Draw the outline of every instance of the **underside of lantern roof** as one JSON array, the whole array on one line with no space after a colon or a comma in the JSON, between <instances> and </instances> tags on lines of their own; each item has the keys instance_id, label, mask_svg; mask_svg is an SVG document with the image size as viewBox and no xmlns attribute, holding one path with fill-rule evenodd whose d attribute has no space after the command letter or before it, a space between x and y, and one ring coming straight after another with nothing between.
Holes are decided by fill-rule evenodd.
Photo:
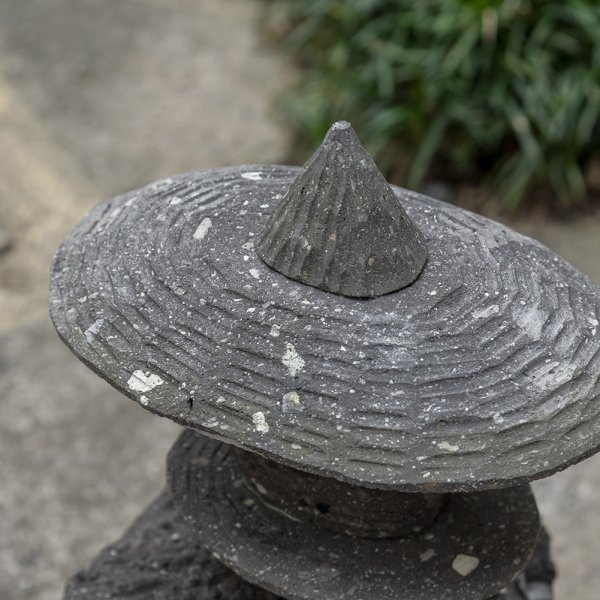
<instances>
[{"instance_id":1,"label":"underside of lantern roof","mask_svg":"<svg viewBox=\"0 0 600 600\"><path fill-rule=\"evenodd\" d=\"M298 468L365 486L410 491L462 491L499 487L548 475L594 453L600 445L600 290L583 275L540 244L488 219L394 186L393 193L424 242L428 259L411 284L374 298L351 298L297 281L265 263L257 252L258 241L278 204L302 171L291 167L251 166L192 173L164 180L96 206L57 251L51 282L52 318L62 339L94 371L145 408L209 435Z\"/></svg>"}]
</instances>

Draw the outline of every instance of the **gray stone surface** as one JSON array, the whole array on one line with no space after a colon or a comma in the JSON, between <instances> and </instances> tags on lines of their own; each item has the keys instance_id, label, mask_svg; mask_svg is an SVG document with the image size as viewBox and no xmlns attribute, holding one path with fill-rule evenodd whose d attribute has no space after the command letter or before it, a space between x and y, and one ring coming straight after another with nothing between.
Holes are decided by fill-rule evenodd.
<instances>
[{"instance_id":1,"label":"gray stone surface","mask_svg":"<svg viewBox=\"0 0 600 600\"><path fill-rule=\"evenodd\" d=\"M147 508L122 539L103 550L90 567L74 576L67 584L64 600L236 600L279 600L275 596L264 590L247 583L214 557L201 543L192 539L187 526L175 512L168 493L164 493Z\"/></svg>"},{"instance_id":2,"label":"gray stone surface","mask_svg":"<svg viewBox=\"0 0 600 600\"><path fill-rule=\"evenodd\" d=\"M169 453L168 479L174 505L198 538L229 567L246 579L290 600L432 600L478 600L491 597L511 583L525 567L536 546L540 525L534 498L528 485L483 492L448 495L434 523L419 532L416 528L410 535L380 539L352 536L330 529L326 523L309 523L303 518L290 519L287 511L272 510L278 503L277 490L267 481L247 483L252 474L242 467L231 447L186 429ZM346 493L339 496L336 502L345 504L349 513L354 514L348 499L353 492L348 484ZM295 503L307 502L300 487Z\"/></svg>"},{"instance_id":3,"label":"gray stone surface","mask_svg":"<svg viewBox=\"0 0 600 600\"><path fill-rule=\"evenodd\" d=\"M197 542L190 538L188 528L176 513L167 494L163 494L150 505L122 538L102 551L89 567L75 575L68 583L64 600L148 600L150 596L154 600L277 600L276 596L249 584L234 574ZM490 600L552 600L551 587L554 571L548 556L547 536L543 530L535 553L524 574L508 588Z\"/></svg>"},{"instance_id":4,"label":"gray stone surface","mask_svg":"<svg viewBox=\"0 0 600 600\"><path fill-rule=\"evenodd\" d=\"M47 274L52 253L66 234L95 202L158 177L197 168L256 161L271 162L284 154L285 132L271 120L272 92L285 79L287 70L258 42L253 27L256 3L249 0L4 0L0 1L0 222L12 239L12 248L0 256L0 341L3 356L0 377L0 595L3 600L57 600L66 578L87 565L100 548L116 539L163 483L162 463L178 428L139 409L98 379L65 350L50 325L41 320L47 311ZM600 456L534 485L542 512L553 534L554 551L560 573L556 586L556 600L594 599L600 587L599 551ZM567 223L553 223L535 228L524 222L518 226L544 241L600 283L600 213ZM6 330L35 318L35 325L7 335Z\"/></svg>"},{"instance_id":5,"label":"gray stone surface","mask_svg":"<svg viewBox=\"0 0 600 600\"><path fill-rule=\"evenodd\" d=\"M124 394L156 413L297 468L329 475L359 485L408 491L449 492L491 489L538 479L592 455L600 445L600 288L546 247L487 218L397 187L390 188L426 241L429 258L419 277L409 287L367 300L333 294L295 281L265 265L253 247L279 200L299 174L298 167L242 166L198 172L162 180L98 205L59 247L51 276L51 315L60 335L79 357ZM283 399L295 393L299 399L292 407Z\"/></svg>"},{"instance_id":6,"label":"gray stone surface","mask_svg":"<svg viewBox=\"0 0 600 600\"><path fill-rule=\"evenodd\" d=\"M274 208L258 239L257 252L264 261L277 271L296 281L333 293L351 297L368 298L394 292L412 284L422 271L428 255L425 239L409 217L390 186L348 122L342 121L333 124L321 144Z\"/></svg>"}]
</instances>

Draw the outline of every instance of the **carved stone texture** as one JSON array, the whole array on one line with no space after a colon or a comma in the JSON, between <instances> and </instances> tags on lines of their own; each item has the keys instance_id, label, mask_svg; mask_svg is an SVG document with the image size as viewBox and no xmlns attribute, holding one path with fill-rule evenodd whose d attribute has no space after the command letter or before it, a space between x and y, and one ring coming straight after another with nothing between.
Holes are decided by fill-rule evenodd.
<instances>
[{"instance_id":1,"label":"carved stone texture","mask_svg":"<svg viewBox=\"0 0 600 600\"><path fill-rule=\"evenodd\" d=\"M398 290L412 283L421 272L427 258L425 240L403 209L398 198L362 145L349 123L339 121L331 127L323 143L304 167L274 211L261 234L257 249L264 261L279 272L293 279L323 290L354 297L372 297Z\"/></svg>"},{"instance_id":2,"label":"carved stone texture","mask_svg":"<svg viewBox=\"0 0 600 600\"><path fill-rule=\"evenodd\" d=\"M280 598L243 580L210 554L202 545L189 539L186 526L178 517L166 492L156 500L152 504L119 541L103 550L90 566L70 579L65 590L64 600L276 600ZM537 547L530 565L543 564L544 570L526 568L525 574L492 600L552 600L550 588L554 573L544 535ZM547 595L532 595L541 589L546 590ZM530 594L526 592L528 588L534 591Z\"/></svg>"},{"instance_id":3,"label":"carved stone texture","mask_svg":"<svg viewBox=\"0 0 600 600\"><path fill-rule=\"evenodd\" d=\"M362 600L373 598L380 600L430 600L437 597L446 600L484 600L499 592L523 571L536 546L540 526L536 505L529 486L482 492L449 495L433 524L409 535L390 539L373 539L337 533L310 522L298 520L273 507L269 489L247 484L246 477L231 447L189 430L182 434L170 453L168 461L168 482L175 505L186 522L208 549L217 554L223 562L245 579L291 600Z\"/></svg>"},{"instance_id":4,"label":"carved stone texture","mask_svg":"<svg viewBox=\"0 0 600 600\"><path fill-rule=\"evenodd\" d=\"M596 452L600 444L600 290L589 279L540 244L488 219L399 188L392 188L425 239L430 257L416 282L400 291L366 300L339 296L293 281L268 267L253 248L274 207L299 174L299 169L280 167L238 167L191 174L164 180L97 206L63 243L56 256L51 283L51 315L60 335L82 361L121 391L151 411L296 468L369 487L436 493L503 487L548 475Z\"/></svg>"}]
</instances>

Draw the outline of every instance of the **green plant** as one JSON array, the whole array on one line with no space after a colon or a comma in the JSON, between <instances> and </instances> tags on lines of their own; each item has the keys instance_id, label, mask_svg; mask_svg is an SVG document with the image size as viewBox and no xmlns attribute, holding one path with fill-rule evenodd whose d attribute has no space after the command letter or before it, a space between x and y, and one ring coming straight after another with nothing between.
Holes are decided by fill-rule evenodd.
<instances>
[{"instance_id":1,"label":"green plant","mask_svg":"<svg viewBox=\"0 0 600 600\"><path fill-rule=\"evenodd\" d=\"M477 182L483 177L492 182L494 193L507 207L515 207L540 190L567 207L584 200L585 192L584 170L588 161L600 151L600 1L584 0L270 0L268 18L301 67L300 81L285 102L300 138L307 145L317 144L333 120L349 119L390 176L408 160L404 181L414 188L430 173Z\"/></svg>"}]
</instances>

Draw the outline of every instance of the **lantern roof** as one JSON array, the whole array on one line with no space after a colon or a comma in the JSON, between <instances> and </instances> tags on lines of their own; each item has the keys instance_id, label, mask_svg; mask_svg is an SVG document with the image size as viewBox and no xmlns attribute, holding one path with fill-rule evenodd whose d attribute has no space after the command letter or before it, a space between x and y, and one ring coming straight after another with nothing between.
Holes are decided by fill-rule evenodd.
<instances>
[{"instance_id":1,"label":"lantern roof","mask_svg":"<svg viewBox=\"0 0 600 600\"><path fill-rule=\"evenodd\" d=\"M181 175L160 181L96 206L64 242L56 254L51 281L51 316L61 337L83 361L108 382L152 412L293 467L369 487L413 491L466 491L506 486L550 474L592 454L600 445L600 288L543 245L493 221L422 195L387 184L347 124L333 126L320 150L303 169L279 166L240 166Z\"/></svg>"}]
</instances>

